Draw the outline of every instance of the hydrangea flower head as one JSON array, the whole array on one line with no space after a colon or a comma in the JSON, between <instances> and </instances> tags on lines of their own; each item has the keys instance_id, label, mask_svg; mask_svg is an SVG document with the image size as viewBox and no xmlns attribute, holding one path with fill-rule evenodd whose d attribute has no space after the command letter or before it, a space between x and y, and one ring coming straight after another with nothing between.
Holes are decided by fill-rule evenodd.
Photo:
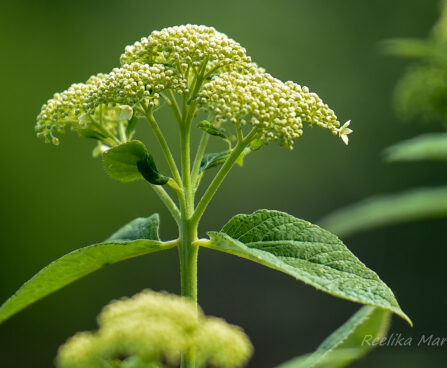
<instances>
[{"instance_id":1,"label":"hydrangea flower head","mask_svg":"<svg viewBox=\"0 0 447 368\"><path fill-rule=\"evenodd\" d=\"M190 300L177 296L149 291L144 291L131 298L114 301L104 308L98 319L100 329L96 332L79 332L60 348L56 361L58 368L111 367L128 367L133 363L141 367L157 366L163 361L173 365L178 364L181 354L193 349L196 351L197 367L205 367L210 364L214 367L231 368L241 367L252 354L252 346L248 338L240 328L228 324L223 320L204 316Z\"/></svg>"},{"instance_id":2,"label":"hydrangea flower head","mask_svg":"<svg viewBox=\"0 0 447 368\"><path fill-rule=\"evenodd\" d=\"M290 81L283 82L275 78L253 63L243 47L232 39L210 27L188 24L155 31L145 38L127 47L121 57L121 67L113 69L109 74L102 74L91 78L84 84L75 84L66 91L55 95L43 108L37 119L37 132L57 145L56 133L63 132L68 125L82 135L100 141L100 147L111 147L128 141L133 136L135 125L128 123L136 111L140 113L137 117L148 116L165 101L173 107L180 124L189 124L200 109L210 112L209 120L217 126L226 120L240 127L249 123L256 131L255 139L262 144L276 141L292 150L294 140L302 136L304 123L322 127L341 137L347 143L347 135L353 131L345 126L341 127L333 110L307 88ZM182 111L178 108L175 95L182 97Z\"/></svg>"},{"instance_id":3,"label":"hydrangea flower head","mask_svg":"<svg viewBox=\"0 0 447 368\"><path fill-rule=\"evenodd\" d=\"M235 71L220 74L205 85L200 96L200 104L214 114L216 123L228 121L241 126L248 123L259 129L259 138L266 143L277 140L289 149L293 148L293 140L300 137L303 133L303 122L329 129L333 134L338 134L340 125L334 113L315 93L311 93L308 88L289 81L285 83L273 77L260 68L251 73L243 73Z\"/></svg>"},{"instance_id":4,"label":"hydrangea flower head","mask_svg":"<svg viewBox=\"0 0 447 368\"><path fill-rule=\"evenodd\" d=\"M96 92L100 83L104 78L105 74L99 74L91 77L86 83L77 83L72 85L64 92L54 94L53 98L43 105L37 119L36 129L38 136L43 136L47 142L58 144L59 141L55 134L63 132L68 127L78 128L80 124L79 119L82 113L86 113L86 100L91 94Z\"/></svg>"}]
</instances>

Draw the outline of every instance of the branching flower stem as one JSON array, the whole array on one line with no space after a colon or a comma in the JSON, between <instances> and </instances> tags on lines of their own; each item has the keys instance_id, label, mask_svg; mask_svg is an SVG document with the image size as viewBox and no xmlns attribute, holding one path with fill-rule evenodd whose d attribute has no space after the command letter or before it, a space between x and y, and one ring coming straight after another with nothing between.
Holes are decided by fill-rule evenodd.
<instances>
[{"instance_id":1,"label":"branching flower stem","mask_svg":"<svg viewBox=\"0 0 447 368\"><path fill-rule=\"evenodd\" d=\"M201 161L204 156L208 141L210 135L203 131L196 154L192 170L192 175L191 173L193 187L195 191L196 190L199 184L199 180L198 179L201 162Z\"/></svg>"},{"instance_id":2,"label":"branching flower stem","mask_svg":"<svg viewBox=\"0 0 447 368\"><path fill-rule=\"evenodd\" d=\"M182 113L173 94L169 91L167 95L180 127L181 157L181 178L172 155L160 130L151 112L147 112L146 116L162 147L174 176L175 181L182 185L179 194L180 210L163 189L156 189L156 191L179 225L179 253L181 277L181 290L182 296L188 297L197 304L197 271L198 247L195 243L198 239L198 226L200 219L209 203L233 165L256 134L255 128L244 138L240 133L238 142L210 185L195 209L195 193L197 188L200 164L205 152L209 137L208 133L203 133L196 153L192 169L191 168L191 126L197 107L197 103L194 99L203 85L207 61L204 60L191 84L190 94L183 96ZM181 368L195 368L195 352L191 351L182 357Z\"/></svg>"},{"instance_id":3,"label":"branching flower stem","mask_svg":"<svg viewBox=\"0 0 447 368\"><path fill-rule=\"evenodd\" d=\"M169 195L162 186L154 185L152 185L152 187L155 192L163 203L167 208L174 219L176 221L177 225L180 225L180 221L181 215L180 211L175 203Z\"/></svg>"},{"instance_id":4,"label":"branching flower stem","mask_svg":"<svg viewBox=\"0 0 447 368\"><path fill-rule=\"evenodd\" d=\"M146 117L158 140L164 153L174 179L179 186L181 182L181 177L174 159L165 138L158 125L150 109L146 113Z\"/></svg>"},{"instance_id":5,"label":"branching flower stem","mask_svg":"<svg viewBox=\"0 0 447 368\"><path fill-rule=\"evenodd\" d=\"M253 128L249 134L246 137L239 140L237 144L232 151L230 155L225 162L207 189L205 193L199 202L193 216L192 220L194 224L198 224L200 219L217 190L222 183L226 176L237 160L240 157L244 150L255 137L258 132L256 128Z\"/></svg>"}]
</instances>

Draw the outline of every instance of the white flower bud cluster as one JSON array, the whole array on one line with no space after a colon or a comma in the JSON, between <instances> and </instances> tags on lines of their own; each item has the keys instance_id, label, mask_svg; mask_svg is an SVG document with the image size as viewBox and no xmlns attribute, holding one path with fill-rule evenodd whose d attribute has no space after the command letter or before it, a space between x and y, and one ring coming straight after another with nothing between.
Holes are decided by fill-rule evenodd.
<instances>
[{"instance_id":1,"label":"white flower bud cluster","mask_svg":"<svg viewBox=\"0 0 447 368\"><path fill-rule=\"evenodd\" d=\"M97 91L90 93L88 100L89 108L94 108L100 104L109 104L113 106L117 104L132 106L140 103L147 107L153 107L159 105L160 92L169 89L178 94L183 94L187 92L186 82L176 71L161 64L155 64L151 66L146 64L132 63L119 68L115 68L108 74L104 78Z\"/></svg>"},{"instance_id":2,"label":"white flower bud cluster","mask_svg":"<svg viewBox=\"0 0 447 368\"><path fill-rule=\"evenodd\" d=\"M198 67L205 60L208 62L207 71L225 66L235 66L241 64L250 63L251 59L246 55L246 51L241 45L224 34L217 31L212 27L188 24L180 26L171 27L152 32L150 36L142 39L131 46L127 46L124 53L121 57L121 63L124 64L135 62L151 64L156 63L169 64L184 72L188 69L188 66Z\"/></svg>"},{"instance_id":3,"label":"white flower bud cluster","mask_svg":"<svg viewBox=\"0 0 447 368\"><path fill-rule=\"evenodd\" d=\"M75 128L79 126L79 118L81 114L86 112L86 101L89 95L96 92L100 83L104 78L105 74L100 74L90 77L86 83L78 83L71 86L64 92L54 94L53 98L49 100L46 104L42 106L41 111L37 117L36 131L38 136L44 137L46 142L51 142L57 145L59 141L55 134L64 132L65 128L69 126Z\"/></svg>"},{"instance_id":4,"label":"white flower bud cluster","mask_svg":"<svg viewBox=\"0 0 447 368\"><path fill-rule=\"evenodd\" d=\"M209 366L227 368L243 366L252 354L252 346L248 338L240 328L228 324L223 320L207 317L189 300L176 296L148 291L144 291L131 298L113 302L105 307L98 319L100 329L94 333L86 332L78 333L60 348L56 362L58 368L79 368L108 366L112 364L117 367L126 366L158 366L158 363L165 362L171 365L178 364L181 354L195 348L197 367Z\"/></svg>"},{"instance_id":5,"label":"white flower bud cluster","mask_svg":"<svg viewBox=\"0 0 447 368\"><path fill-rule=\"evenodd\" d=\"M214 114L216 123L228 121L241 126L249 123L253 126L259 128L259 138L266 143L277 140L289 149L293 149L293 140L303 135L303 123L305 122L328 129L335 134L339 133L338 129L340 125L334 113L315 93L311 93L307 87L302 87L290 81L285 83L273 77L262 69L258 68L256 72L249 73L231 72L220 74L204 85L199 101L203 108L207 109Z\"/></svg>"}]
</instances>

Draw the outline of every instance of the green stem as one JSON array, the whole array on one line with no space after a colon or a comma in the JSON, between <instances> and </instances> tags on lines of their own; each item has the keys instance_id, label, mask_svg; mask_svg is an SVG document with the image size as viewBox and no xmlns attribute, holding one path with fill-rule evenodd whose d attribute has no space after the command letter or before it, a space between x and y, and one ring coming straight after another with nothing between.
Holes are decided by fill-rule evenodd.
<instances>
[{"instance_id":1,"label":"green stem","mask_svg":"<svg viewBox=\"0 0 447 368\"><path fill-rule=\"evenodd\" d=\"M180 230L180 243L178 248L179 252L181 279L181 295L192 300L197 307L197 269L198 247L192 244L197 240L197 226L194 226L189 218L187 208L191 208L187 204L182 207L182 212ZM182 355L181 364L181 368L195 368L195 352L192 348L188 353Z\"/></svg>"},{"instance_id":2,"label":"green stem","mask_svg":"<svg viewBox=\"0 0 447 368\"><path fill-rule=\"evenodd\" d=\"M176 181L179 186L181 183L181 179L180 174L177 167L174 159L167 143L151 111L150 110L146 112L146 117L150 124L159 142L164 153L171 171L175 181Z\"/></svg>"},{"instance_id":3,"label":"green stem","mask_svg":"<svg viewBox=\"0 0 447 368\"><path fill-rule=\"evenodd\" d=\"M181 279L181 295L192 300L197 307L197 269L198 247L192 244L197 240L197 226L194 225L189 218L190 217L189 210L190 207L187 202L186 205L182 206L182 211L180 231L180 243L178 248L179 252ZM182 355L181 364L181 368L195 368L195 352L193 348L189 352Z\"/></svg>"},{"instance_id":4,"label":"green stem","mask_svg":"<svg viewBox=\"0 0 447 368\"><path fill-rule=\"evenodd\" d=\"M190 124L186 125L188 126L183 126L181 132L181 150L182 172L182 180L184 192L185 200L185 210L184 215L188 218L192 213L194 209L194 200L191 183L190 160Z\"/></svg>"},{"instance_id":5,"label":"green stem","mask_svg":"<svg viewBox=\"0 0 447 368\"><path fill-rule=\"evenodd\" d=\"M198 182L198 176L202 159L204 155L209 138L209 134L205 132L203 132L201 136L200 142L198 147L193 166L192 170L192 174L191 176L194 189L196 189L199 183Z\"/></svg>"},{"instance_id":6,"label":"green stem","mask_svg":"<svg viewBox=\"0 0 447 368\"><path fill-rule=\"evenodd\" d=\"M190 221L186 221L182 219L180 235L180 243L179 250L181 274L181 288L182 296L188 297L196 303L197 303L197 269L198 247L192 244L197 240L197 227L192 225Z\"/></svg>"},{"instance_id":7,"label":"green stem","mask_svg":"<svg viewBox=\"0 0 447 368\"><path fill-rule=\"evenodd\" d=\"M182 123L182 119L179 107L176 100L172 90L168 90L168 96L170 103L175 115L178 122L180 124Z\"/></svg>"},{"instance_id":8,"label":"green stem","mask_svg":"<svg viewBox=\"0 0 447 368\"><path fill-rule=\"evenodd\" d=\"M198 224L200 219L207 207L209 203L219 187L234 164L251 141L257 133L257 131L255 127L246 137L239 141L207 189L205 193L198 204L194 213L192 219L193 224Z\"/></svg>"},{"instance_id":9,"label":"green stem","mask_svg":"<svg viewBox=\"0 0 447 368\"><path fill-rule=\"evenodd\" d=\"M184 199L180 201L181 216L179 253L181 277L181 292L182 296L189 298L197 305L197 269L198 247L192 245L197 238L197 225L190 220L194 212L194 189L191 183L191 166L190 133L192 120L195 112L196 105L193 101L189 106L185 100L191 96L183 96L183 113L180 125L181 143L181 159L183 194ZM181 368L195 368L195 352L193 348L189 352L182 355L181 364ZM195 87L191 95L198 92ZM199 81L195 80L194 82L196 86Z\"/></svg>"},{"instance_id":10,"label":"green stem","mask_svg":"<svg viewBox=\"0 0 447 368\"><path fill-rule=\"evenodd\" d=\"M151 186L155 192L159 197L161 200L165 205L171 214L178 225L180 225L180 220L181 216L180 211L172 199L169 195L165 190L165 189L158 185L151 185Z\"/></svg>"}]
</instances>

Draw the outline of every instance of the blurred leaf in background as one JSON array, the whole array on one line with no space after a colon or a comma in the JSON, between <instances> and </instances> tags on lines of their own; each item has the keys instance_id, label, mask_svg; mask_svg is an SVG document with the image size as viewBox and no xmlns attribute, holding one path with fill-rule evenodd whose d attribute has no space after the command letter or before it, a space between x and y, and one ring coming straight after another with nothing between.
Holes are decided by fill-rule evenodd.
<instances>
[{"instance_id":1,"label":"blurred leaf in background","mask_svg":"<svg viewBox=\"0 0 447 368\"><path fill-rule=\"evenodd\" d=\"M384 42L383 47L386 52L392 55L405 58L416 59L417 63L406 72L396 87L395 98L396 109L407 119L418 117L426 119L438 119L447 129L447 0L441 0L441 17L432 30L430 37L425 40L411 39L395 39ZM381 226L430 218L447 218L447 186L432 188L423 188L395 194L378 196L371 198L337 211L321 220L321 225L340 235L346 236L356 232ZM397 143L385 150L385 157L388 162L405 162L429 160L440 161L447 161L447 133L430 133Z\"/></svg>"}]
</instances>

